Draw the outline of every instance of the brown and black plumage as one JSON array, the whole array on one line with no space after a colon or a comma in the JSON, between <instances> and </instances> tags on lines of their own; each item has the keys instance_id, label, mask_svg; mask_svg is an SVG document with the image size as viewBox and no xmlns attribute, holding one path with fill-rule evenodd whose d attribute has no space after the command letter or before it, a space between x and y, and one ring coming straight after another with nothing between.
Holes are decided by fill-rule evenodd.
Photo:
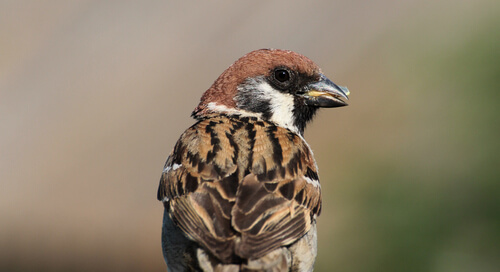
<instances>
[{"instance_id":1,"label":"brown and black plumage","mask_svg":"<svg viewBox=\"0 0 500 272\"><path fill-rule=\"evenodd\" d=\"M302 136L305 126L319 107L334 107L347 105L340 98L347 99L348 91L328 80L313 62L301 55L290 51L264 49L249 53L226 70L203 96L193 115L198 121L183 133L166 162L158 190L158 199L163 201L165 209L162 242L165 259L170 271L312 271L316 253L316 218L321 212L321 194L317 168L312 152Z\"/></svg>"}]
</instances>

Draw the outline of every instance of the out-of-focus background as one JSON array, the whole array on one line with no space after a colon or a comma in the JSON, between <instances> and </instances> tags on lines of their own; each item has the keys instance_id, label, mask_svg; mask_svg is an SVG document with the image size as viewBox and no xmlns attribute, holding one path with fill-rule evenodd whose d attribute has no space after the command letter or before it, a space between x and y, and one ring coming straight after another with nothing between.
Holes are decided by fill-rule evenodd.
<instances>
[{"instance_id":1,"label":"out-of-focus background","mask_svg":"<svg viewBox=\"0 0 500 272\"><path fill-rule=\"evenodd\" d=\"M258 1L177 2L167 1L1 1L0 10L0 271L165 271L160 245L162 206L156 199L156 190L164 162L179 136L193 121L189 116L202 94L226 67L250 50L269 47L295 50L313 59L334 82L348 86L352 94L348 108L322 110L306 131L306 138L315 152L319 166L324 198L323 212L319 220L319 250L316 271L500 271L500 1L388 1L324 1L320 2Z\"/></svg>"}]
</instances>

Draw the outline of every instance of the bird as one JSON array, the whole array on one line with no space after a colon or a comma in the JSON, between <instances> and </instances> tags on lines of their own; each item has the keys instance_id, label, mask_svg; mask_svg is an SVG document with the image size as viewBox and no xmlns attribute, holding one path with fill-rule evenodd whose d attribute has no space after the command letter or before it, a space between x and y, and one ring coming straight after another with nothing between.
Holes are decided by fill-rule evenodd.
<instances>
[{"instance_id":1,"label":"bird","mask_svg":"<svg viewBox=\"0 0 500 272\"><path fill-rule=\"evenodd\" d=\"M337 85L325 76L317 65L307 57L293 51L277 49L260 49L251 52L240 58L224 71L204 93L191 115L196 122L182 134L167 159L161 175L157 196L164 206L162 230L162 250L168 271L313 271L317 251L316 221L321 212L322 198L317 165L311 149L304 139L304 130L319 108L346 107L349 93L349 89Z\"/></svg>"}]
</instances>

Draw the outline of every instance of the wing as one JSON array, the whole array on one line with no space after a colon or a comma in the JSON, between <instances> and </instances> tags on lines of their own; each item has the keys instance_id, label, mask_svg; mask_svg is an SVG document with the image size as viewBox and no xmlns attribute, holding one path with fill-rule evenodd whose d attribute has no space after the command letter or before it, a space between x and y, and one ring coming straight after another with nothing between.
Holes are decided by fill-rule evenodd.
<instances>
[{"instance_id":1,"label":"wing","mask_svg":"<svg viewBox=\"0 0 500 272\"><path fill-rule=\"evenodd\" d=\"M316 164L308 146L302 138L288 130L268 124L264 127L255 126L256 134L249 174L244 177L238 189L236 201L232 214L232 223L236 230L241 233L241 242L236 249L237 254L245 258L258 258L279 247L291 244L303 236L310 229L315 216L319 215L321 207L321 196Z\"/></svg>"},{"instance_id":2,"label":"wing","mask_svg":"<svg viewBox=\"0 0 500 272\"><path fill-rule=\"evenodd\" d=\"M158 193L158 199L163 201L171 217L189 238L201 244L221 260L228 263L234 260L234 243L237 233L231 225L231 209L234 204L239 181L243 175L238 172L237 162L238 147L230 141L231 137L221 137L233 128L233 124L226 119L200 121L184 133L176 144L172 153L167 160L160 182Z\"/></svg>"},{"instance_id":3,"label":"wing","mask_svg":"<svg viewBox=\"0 0 500 272\"><path fill-rule=\"evenodd\" d=\"M158 191L158 199L163 201L172 218L189 237L202 245L225 263L233 262L239 258L255 259L265 255L275 249L292 243L304 235L310 228L315 215L319 214L321 205L321 197L316 165L309 148L301 137L289 131L264 122L250 119L212 118L197 123L183 134L167 160Z\"/></svg>"}]
</instances>

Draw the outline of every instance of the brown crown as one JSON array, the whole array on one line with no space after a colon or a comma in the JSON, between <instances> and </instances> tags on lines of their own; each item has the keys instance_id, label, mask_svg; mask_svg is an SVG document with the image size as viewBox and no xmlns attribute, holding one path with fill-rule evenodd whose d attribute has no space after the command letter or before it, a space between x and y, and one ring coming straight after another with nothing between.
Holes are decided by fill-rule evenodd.
<instances>
[{"instance_id":1,"label":"brown crown","mask_svg":"<svg viewBox=\"0 0 500 272\"><path fill-rule=\"evenodd\" d=\"M237 90L237 86L249 78L266 75L273 69L278 66L284 66L299 73L311 76L320 72L319 68L313 61L302 55L289 50L271 49L261 49L250 52L239 59L222 73L212 85L202 96L199 104L193 112L193 116L202 116L208 113L207 105L211 102L215 102L219 105L223 105L229 108L236 108L236 104L234 100Z\"/></svg>"}]
</instances>

